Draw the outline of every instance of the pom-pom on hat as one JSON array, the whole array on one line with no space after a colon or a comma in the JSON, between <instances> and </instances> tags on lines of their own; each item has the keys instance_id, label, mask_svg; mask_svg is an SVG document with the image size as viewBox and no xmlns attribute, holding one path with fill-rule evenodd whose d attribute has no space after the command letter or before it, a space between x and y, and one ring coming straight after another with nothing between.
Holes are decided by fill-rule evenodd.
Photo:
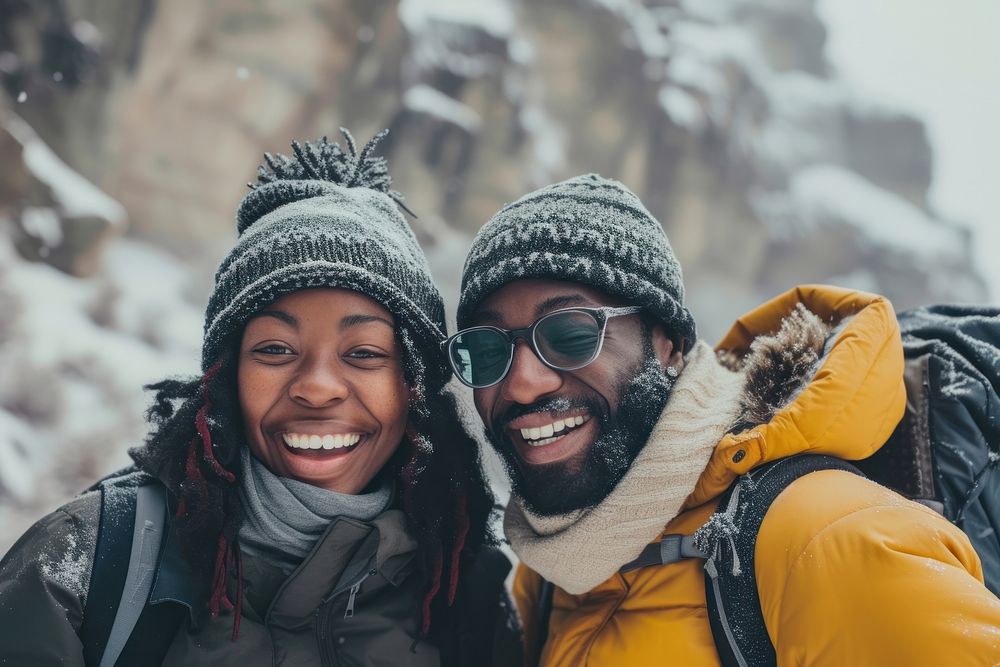
<instances>
[{"instance_id":1,"label":"pom-pom on hat","mask_svg":"<svg viewBox=\"0 0 1000 667\"><path fill-rule=\"evenodd\" d=\"M504 207L481 228L474 239L464 267L457 319L459 329L466 327L481 302L498 289L515 280L541 278L576 282L599 289L630 304L643 306L667 326L671 334L685 339L685 353L696 341L695 321L684 303L684 290L681 267L660 224L643 205L637 196L621 183L595 174L586 174L541 188Z\"/></svg>"},{"instance_id":2,"label":"pom-pom on hat","mask_svg":"<svg viewBox=\"0 0 1000 667\"><path fill-rule=\"evenodd\" d=\"M406 349L414 344L408 364L422 366L420 376L433 389L443 385L449 375L437 343L446 335L443 303L422 250L399 209L403 197L391 189L386 159L371 155L376 145L388 132L384 129L358 152L351 134L341 127L347 151L325 137L316 142L292 142L293 156L264 154L266 164L259 167L257 181L240 204L236 218L239 240L216 271L214 290L207 305L202 356L202 370L208 370L256 311L285 294L312 287L336 287L354 290L376 300L395 316Z\"/></svg>"}]
</instances>

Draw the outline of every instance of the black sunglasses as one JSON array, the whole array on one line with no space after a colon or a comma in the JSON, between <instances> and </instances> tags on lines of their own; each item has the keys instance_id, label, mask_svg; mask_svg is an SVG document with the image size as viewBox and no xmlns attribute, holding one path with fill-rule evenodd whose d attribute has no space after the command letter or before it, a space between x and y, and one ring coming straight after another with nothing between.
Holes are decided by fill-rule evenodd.
<instances>
[{"instance_id":1,"label":"black sunglasses","mask_svg":"<svg viewBox=\"0 0 1000 667\"><path fill-rule=\"evenodd\" d=\"M469 387L480 389L495 385L505 378L512 364L516 341L520 337L529 344L536 355L545 365L555 370L570 371L585 367L597 358L602 348L607 322L610 318L638 313L643 309L640 305L627 307L571 308L554 311L543 316L526 328L511 330L490 326L478 326L462 330L442 342L450 367L459 380Z\"/></svg>"}]
</instances>

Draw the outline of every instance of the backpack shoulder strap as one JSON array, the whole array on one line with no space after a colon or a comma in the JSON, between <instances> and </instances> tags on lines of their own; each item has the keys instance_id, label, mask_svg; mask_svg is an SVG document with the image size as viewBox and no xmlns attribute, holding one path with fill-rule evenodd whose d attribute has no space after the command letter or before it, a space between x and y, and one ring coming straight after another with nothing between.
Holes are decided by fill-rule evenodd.
<instances>
[{"instance_id":1,"label":"backpack shoulder strap","mask_svg":"<svg viewBox=\"0 0 1000 667\"><path fill-rule=\"evenodd\" d=\"M113 667L128 641L148 600L154 577L164 530L166 506L165 490L160 484L150 484L136 488L136 504L129 562L118 607L99 667Z\"/></svg>"},{"instance_id":2,"label":"backpack shoulder strap","mask_svg":"<svg viewBox=\"0 0 1000 667\"><path fill-rule=\"evenodd\" d=\"M779 494L793 482L809 473L824 470L842 470L861 475L857 468L843 460L831 456L803 454L783 459L758 467L740 478L721 498L718 511L695 535L695 545L707 554L705 569L706 596L710 623L720 660L724 667L763 667L776 664L776 655L764 622L754 571L754 555L757 536L766 513Z\"/></svg>"},{"instance_id":3,"label":"backpack shoulder strap","mask_svg":"<svg viewBox=\"0 0 1000 667\"><path fill-rule=\"evenodd\" d=\"M87 599L80 631L84 660L87 667L96 667L100 664L123 590L130 557L135 518L136 488L128 485L122 486L104 481L97 487L101 495L101 507L96 547Z\"/></svg>"},{"instance_id":4,"label":"backpack shoulder strap","mask_svg":"<svg viewBox=\"0 0 1000 667\"><path fill-rule=\"evenodd\" d=\"M90 667L113 667L125 652L129 655L129 664L159 664L166 647L154 642L138 646L133 632L148 606L149 595L154 581L166 524L167 501L165 488L157 482L131 483L120 478L101 483L101 514L94 562L86 607L80 633L85 662Z\"/></svg>"}]
</instances>

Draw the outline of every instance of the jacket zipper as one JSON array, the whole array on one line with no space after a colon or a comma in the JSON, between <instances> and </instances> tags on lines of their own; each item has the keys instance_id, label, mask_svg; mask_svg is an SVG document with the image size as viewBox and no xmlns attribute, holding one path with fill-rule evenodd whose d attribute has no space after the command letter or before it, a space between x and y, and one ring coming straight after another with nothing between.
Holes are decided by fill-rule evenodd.
<instances>
[{"instance_id":1,"label":"jacket zipper","mask_svg":"<svg viewBox=\"0 0 1000 667\"><path fill-rule=\"evenodd\" d=\"M329 626L331 605L332 600L345 589L340 589L331 594L316 611L317 639L321 660L324 666L335 665L334 652L331 648L327 630ZM374 569L365 573L362 577L349 587L348 592L349 593L344 615L346 620L354 617L356 598L363 582L376 571Z\"/></svg>"},{"instance_id":2,"label":"jacket zipper","mask_svg":"<svg viewBox=\"0 0 1000 667\"><path fill-rule=\"evenodd\" d=\"M347 619L353 618L356 597L361 585L361 583L364 579L364 578L352 585L349 591L349 595L345 611L344 618Z\"/></svg>"}]
</instances>

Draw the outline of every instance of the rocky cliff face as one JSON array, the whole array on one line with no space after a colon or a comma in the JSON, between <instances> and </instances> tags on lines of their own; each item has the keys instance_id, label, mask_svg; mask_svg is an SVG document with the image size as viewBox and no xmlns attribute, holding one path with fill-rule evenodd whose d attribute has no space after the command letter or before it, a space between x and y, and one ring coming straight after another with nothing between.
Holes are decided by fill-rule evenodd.
<instances>
[{"instance_id":1,"label":"rocky cliff face","mask_svg":"<svg viewBox=\"0 0 1000 667\"><path fill-rule=\"evenodd\" d=\"M234 210L263 151L283 151L291 139L321 136L346 125L361 141L387 126L392 132L384 147L395 183L419 218L413 222L448 300L454 303L465 249L473 233L501 205L540 185L590 170L618 178L637 191L664 226L685 268L688 297L706 339L717 338L738 313L799 282L833 282L885 293L901 308L929 301L984 299L986 287L971 267L969 232L935 215L926 202L934 161L922 123L906 113L859 97L840 83L823 58L824 29L810 0L264 0L260 2L175 0L0 0L0 80L7 94L0 105L0 256L0 312L0 422L0 514L18 497L29 517L121 460L124 446L142 437L140 382L196 366L199 316L216 260L232 242ZM129 348L130 372L118 375L111 344ZM66 473L62 451L81 453L87 464ZM27 481L3 474L4 461L21 461ZM178 260L149 249L151 244L167 248ZM131 241L114 241L127 226Z\"/></svg>"},{"instance_id":2,"label":"rocky cliff face","mask_svg":"<svg viewBox=\"0 0 1000 667\"><path fill-rule=\"evenodd\" d=\"M615 0L348 1L124 3L57 0L31 5L7 2L21 7L5 38L6 90L30 93L17 110L71 164L122 202L131 215L133 232L209 266L232 237L232 212L263 150L281 150L292 137L330 134L343 124L363 138L388 125L393 131L386 148L396 185L421 217L414 223L435 259L438 245L449 258L499 206L535 186L577 173L595 171L619 178L636 190L663 223L687 270L693 307L703 315L706 330L717 335L734 311L799 281L838 281L888 293L901 307L930 300L983 298L985 286L969 269L968 234L926 209L933 160L922 123L905 113L856 96L831 74L823 56L824 31L810 0L629 1ZM946 251L932 259L914 238L946 239ZM68 61L78 62L72 84L51 78ZM451 263L439 268L452 291L457 273Z\"/></svg>"}]
</instances>

